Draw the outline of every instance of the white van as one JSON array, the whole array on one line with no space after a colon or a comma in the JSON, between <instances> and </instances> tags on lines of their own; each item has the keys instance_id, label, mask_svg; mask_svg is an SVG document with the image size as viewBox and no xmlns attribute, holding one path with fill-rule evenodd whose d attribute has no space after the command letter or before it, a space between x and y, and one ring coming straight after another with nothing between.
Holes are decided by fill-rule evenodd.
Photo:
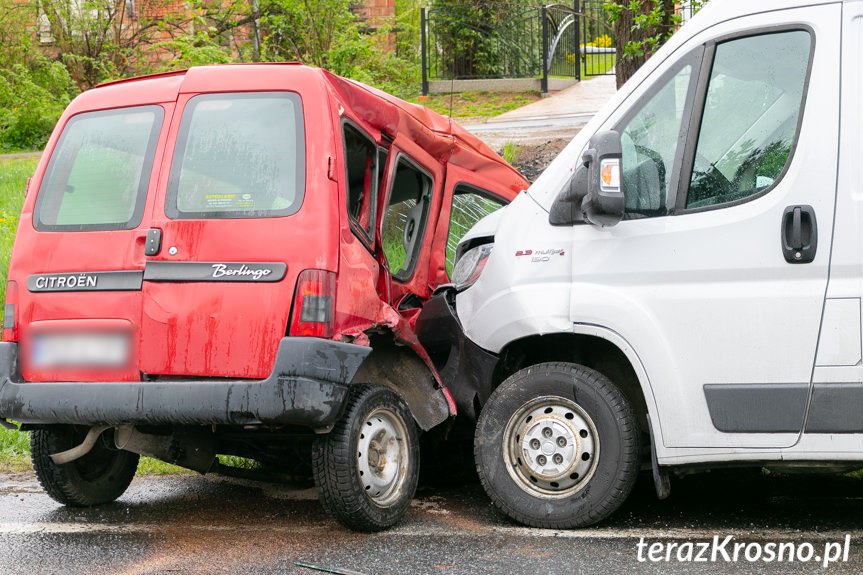
<instances>
[{"instance_id":1,"label":"white van","mask_svg":"<svg viewBox=\"0 0 863 575\"><path fill-rule=\"evenodd\" d=\"M480 223L461 241L452 289L439 293L424 309L420 334L452 389L461 414L477 417L475 456L480 477L491 498L509 516L528 525L561 528L589 525L609 516L628 496L640 467L652 467L659 497L669 495L669 472L733 465L852 469L863 462L863 345L861 335L863 270L863 1L713 0L644 65L524 194Z\"/></svg>"}]
</instances>

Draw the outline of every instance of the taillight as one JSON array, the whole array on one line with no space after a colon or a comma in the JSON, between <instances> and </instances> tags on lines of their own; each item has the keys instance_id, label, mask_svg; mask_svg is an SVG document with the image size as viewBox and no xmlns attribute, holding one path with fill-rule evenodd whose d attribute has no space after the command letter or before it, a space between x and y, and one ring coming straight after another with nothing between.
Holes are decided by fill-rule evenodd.
<instances>
[{"instance_id":1,"label":"taillight","mask_svg":"<svg viewBox=\"0 0 863 575\"><path fill-rule=\"evenodd\" d=\"M19 302L19 295L17 283L11 280L7 282L3 320L2 341L9 342L13 342L18 340L17 325L17 305Z\"/></svg>"},{"instance_id":2,"label":"taillight","mask_svg":"<svg viewBox=\"0 0 863 575\"><path fill-rule=\"evenodd\" d=\"M334 334L334 328L336 277L335 273L319 270L305 270L299 275L293 307L293 315L291 324L290 335L295 336L307 336L329 338Z\"/></svg>"}]
</instances>

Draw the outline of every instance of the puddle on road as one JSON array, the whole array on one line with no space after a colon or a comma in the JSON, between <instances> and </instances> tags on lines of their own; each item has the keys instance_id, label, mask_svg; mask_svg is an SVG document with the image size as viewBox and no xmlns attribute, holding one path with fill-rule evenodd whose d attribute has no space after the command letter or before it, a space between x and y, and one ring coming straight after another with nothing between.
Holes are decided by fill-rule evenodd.
<instances>
[{"instance_id":1,"label":"puddle on road","mask_svg":"<svg viewBox=\"0 0 863 575\"><path fill-rule=\"evenodd\" d=\"M38 484L34 483L32 480L28 481L6 480L0 480L0 496L9 495L28 494L41 493L42 491Z\"/></svg>"}]
</instances>

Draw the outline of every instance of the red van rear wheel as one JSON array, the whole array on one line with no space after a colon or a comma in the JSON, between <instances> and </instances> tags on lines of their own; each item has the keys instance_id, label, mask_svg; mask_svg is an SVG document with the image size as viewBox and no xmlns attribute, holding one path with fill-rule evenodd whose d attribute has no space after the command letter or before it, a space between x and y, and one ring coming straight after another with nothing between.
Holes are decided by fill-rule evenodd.
<instances>
[{"instance_id":1,"label":"red van rear wheel","mask_svg":"<svg viewBox=\"0 0 863 575\"><path fill-rule=\"evenodd\" d=\"M316 438L313 448L313 470L321 501L326 510L347 527L360 531L375 531L388 528L398 522L407 510L417 487L419 464L418 433L410 412L402 398L390 388L381 385L353 384L350 389L346 413L329 434Z\"/></svg>"},{"instance_id":2,"label":"red van rear wheel","mask_svg":"<svg viewBox=\"0 0 863 575\"><path fill-rule=\"evenodd\" d=\"M78 459L59 466L49 456L78 446L85 438L89 428L69 425L58 425L31 431L31 458L36 475L42 487L50 497L62 504L72 506L92 506L114 501L124 493L134 477L139 459L138 454L113 448L112 429L103 433L90 452Z\"/></svg>"}]
</instances>

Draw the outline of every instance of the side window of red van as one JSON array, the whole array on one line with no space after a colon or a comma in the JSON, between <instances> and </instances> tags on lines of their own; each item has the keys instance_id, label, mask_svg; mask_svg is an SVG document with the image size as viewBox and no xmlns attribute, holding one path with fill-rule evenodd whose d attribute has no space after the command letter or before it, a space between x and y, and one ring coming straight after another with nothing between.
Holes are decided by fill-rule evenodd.
<instances>
[{"instance_id":1,"label":"side window of red van","mask_svg":"<svg viewBox=\"0 0 863 575\"><path fill-rule=\"evenodd\" d=\"M446 267L447 275L451 277L457 247L459 242L468 230L484 217L498 210L506 204L504 200L488 192L459 183L454 190L446 248Z\"/></svg>"},{"instance_id":2,"label":"side window of red van","mask_svg":"<svg viewBox=\"0 0 863 575\"><path fill-rule=\"evenodd\" d=\"M394 279L405 282L412 276L422 243L427 219L433 186L432 179L403 155L397 159L388 201L383 220L382 235L383 249L389 269Z\"/></svg>"},{"instance_id":3,"label":"side window of red van","mask_svg":"<svg viewBox=\"0 0 863 575\"><path fill-rule=\"evenodd\" d=\"M351 225L355 232L370 245L374 242L374 217L376 201L378 171L378 149L372 140L350 124L344 123L343 128L343 138L346 178L346 192L347 210Z\"/></svg>"}]
</instances>

